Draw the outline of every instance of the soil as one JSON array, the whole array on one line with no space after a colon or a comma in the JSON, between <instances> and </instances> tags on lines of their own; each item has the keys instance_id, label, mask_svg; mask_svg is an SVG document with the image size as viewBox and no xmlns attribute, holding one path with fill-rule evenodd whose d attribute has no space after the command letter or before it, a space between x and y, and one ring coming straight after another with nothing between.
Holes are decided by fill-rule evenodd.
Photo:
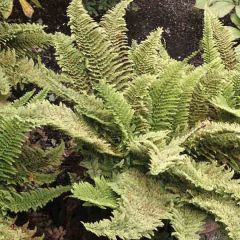
<instances>
[{"instance_id":1,"label":"soil","mask_svg":"<svg viewBox=\"0 0 240 240\"><path fill-rule=\"evenodd\" d=\"M164 40L171 56L176 59L183 59L197 49L202 35L202 12L194 8L194 0L134 0L129 9L126 17L129 30L128 36L130 40L134 39L138 41L145 39L150 32L160 26L164 28ZM19 216L19 223L29 220L31 226L37 225L38 229L38 234L45 233L45 240L93 240L101 239L86 231L80 221L95 221L110 215L110 213L96 208L83 208L81 202L70 198L65 195L48 204L44 209L36 213L23 214ZM46 25L46 31L53 33L57 31L70 34L70 30L68 24L68 18L66 14L66 10L71 0L40 0L44 9L36 9L33 18L29 19L24 16L17 0L14 12L9 20L11 22L37 22ZM69 180L67 171L82 176L83 170L79 165L82 157L69 153L66 157L62 166L63 172L62 176L59 176L58 183L66 184ZM44 61L48 67L59 71L53 55L54 49L49 49L44 55ZM40 144L48 146L54 138L57 143L62 136L50 131L45 142ZM167 230L160 236L167 236ZM174 239L167 237L161 237L161 239Z\"/></svg>"}]
</instances>

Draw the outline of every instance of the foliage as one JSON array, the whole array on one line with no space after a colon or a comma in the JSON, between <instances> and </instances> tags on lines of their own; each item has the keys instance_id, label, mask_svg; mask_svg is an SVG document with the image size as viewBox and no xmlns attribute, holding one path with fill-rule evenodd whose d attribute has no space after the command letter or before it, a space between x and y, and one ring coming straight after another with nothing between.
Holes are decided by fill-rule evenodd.
<instances>
[{"instance_id":1,"label":"foliage","mask_svg":"<svg viewBox=\"0 0 240 240\"><path fill-rule=\"evenodd\" d=\"M238 239L239 234L238 226L234 226L233 222L239 222L240 209L238 205L240 194L239 181L234 179L234 173L240 171L237 162L238 151L229 153L229 149L234 148L238 134L238 114L234 111L234 116L225 117L223 104L215 101L228 94L235 97L234 104L238 99L238 76L239 72L237 59L229 34L212 14L206 10L204 22L204 33L202 45L204 64L196 68L185 61L179 62L169 57L160 39L162 30L158 29L149 35L146 40L131 47L128 46L126 35L127 30L124 18L126 7L132 0L121 1L115 8L111 10L97 23L89 16L80 0L73 0L68 9L72 37L57 34L53 39L59 64L64 71L57 77L40 63L36 67L32 64L25 80L47 89L74 105L73 111L64 108L64 121L68 122L71 117L71 130L54 117L46 117L46 122L61 129L77 139L78 149L84 157L84 163L95 182L95 187L87 182L75 183L72 192L75 197L86 202L86 206L96 205L102 208L109 207L113 209L112 218L93 223L84 223L85 227L99 236L106 236L110 239L138 239L144 236L150 238L158 227L163 227L165 220L169 220L174 229L173 235L180 239L198 239L204 220L210 215L225 225L231 239ZM47 76L43 82L39 80L40 71ZM44 103L54 113L54 107ZM229 216L235 212L233 221ZM30 108L25 116L33 112ZM78 124L85 126L78 129ZM35 115L36 120L40 117Z\"/></svg>"},{"instance_id":2,"label":"foliage","mask_svg":"<svg viewBox=\"0 0 240 240\"><path fill-rule=\"evenodd\" d=\"M73 0L68 9L68 15L70 19L71 36L60 34L49 36L56 50L56 56L62 72L57 74L47 68L39 61L24 57L9 41L8 34L3 34L0 39L7 47L2 50L0 62L0 75L3 80L0 89L2 98L0 112L0 155L2 171L0 175L1 189L0 202L2 210L24 211L28 208L36 209L64 191L68 191L69 187L39 188L29 191L16 192L15 187L24 184L30 173L36 174L37 167L30 162L21 161L21 157L27 159L33 155L38 159L37 166L45 166L39 174L46 174L45 169L52 166L53 160L58 165L62 146L54 150L44 151L23 147L26 133L37 127L46 125L64 132L75 140L77 150L81 153L86 167L95 184L84 181L73 184L72 196L85 202L85 206L96 206L113 209L111 218L92 223L84 223L86 228L99 236L105 236L111 239L139 239L143 237L149 238L169 220L173 228L173 235L180 240L198 239L206 218L212 216L226 227L230 239L237 240L240 236L239 230L240 214L240 185L234 174L239 172L239 80L239 62L233 47L229 33L209 11L205 12L203 37L201 49L204 62L202 66L195 67L184 61L177 61L169 57L160 38L162 32L160 28L149 35L146 40L129 47L126 35L127 30L124 18L127 6L132 0L124 0L111 10L97 23L90 17L81 0ZM32 83L42 89L39 95L29 92L13 103L7 102L7 96L11 94L11 89L18 84L24 84ZM50 92L61 98L66 104L52 104L43 98ZM20 179L15 178L20 168ZM19 34L13 34L17 41ZM31 52L26 48L27 55Z\"/></svg>"}]
</instances>

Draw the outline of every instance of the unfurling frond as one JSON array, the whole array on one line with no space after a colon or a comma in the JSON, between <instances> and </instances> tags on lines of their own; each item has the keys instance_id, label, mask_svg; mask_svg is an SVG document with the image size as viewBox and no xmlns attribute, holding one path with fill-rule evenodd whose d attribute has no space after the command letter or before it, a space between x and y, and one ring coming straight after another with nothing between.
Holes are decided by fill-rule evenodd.
<instances>
[{"instance_id":1,"label":"unfurling frond","mask_svg":"<svg viewBox=\"0 0 240 240\"><path fill-rule=\"evenodd\" d=\"M84 201L91 204L95 205L101 208L105 208L108 207L114 209L118 207L117 198L116 194L114 192L109 185L109 183L103 178L96 178L94 179L95 183L95 187L93 186L89 183L85 182L76 183L73 185L72 194L73 192L73 197Z\"/></svg>"},{"instance_id":2,"label":"unfurling frond","mask_svg":"<svg viewBox=\"0 0 240 240\"><path fill-rule=\"evenodd\" d=\"M162 220L169 217L169 207L168 205L173 198L173 195L166 193L162 186L158 182L151 178L145 176L139 172L133 170L121 174L116 181L111 185L113 190L119 195L121 196L119 208L113 211L113 217L109 220L105 220L95 223L84 224L87 229L99 236L106 236L112 240L116 240L118 236L123 239L139 239L144 236L149 237L151 236L156 228L163 226Z\"/></svg>"}]
</instances>

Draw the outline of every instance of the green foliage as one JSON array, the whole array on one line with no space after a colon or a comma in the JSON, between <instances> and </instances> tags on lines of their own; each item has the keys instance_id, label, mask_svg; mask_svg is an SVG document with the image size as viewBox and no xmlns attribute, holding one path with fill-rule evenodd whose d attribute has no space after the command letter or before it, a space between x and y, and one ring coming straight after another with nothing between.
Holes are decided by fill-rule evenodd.
<instances>
[{"instance_id":1,"label":"green foliage","mask_svg":"<svg viewBox=\"0 0 240 240\"><path fill-rule=\"evenodd\" d=\"M160 28L149 35L146 40L132 47L128 46L126 24L124 20L125 9L130 0L123 1L110 11L97 23L88 14L81 0L73 0L68 9L68 15L70 19L71 37L61 34L57 34L51 38L56 49L56 56L63 73L57 74L45 67L39 58L38 64L12 48L1 52L0 65L3 81L1 92L3 99L0 111L0 133L8 145L2 144L2 162L5 166L1 181L8 184L0 192L0 202L3 210L25 211L29 208L35 209L68 189L69 187L41 188L19 193L14 190L17 184L24 184L29 173L34 182L40 184L49 168L59 165L63 149L61 145L53 149L39 150L23 144L27 132L34 128L46 125L63 132L73 138L77 149L84 159L84 164L95 185L83 181L73 185L73 196L86 202L85 207L94 205L104 208L112 208L112 218L93 223L84 223L86 228L99 236L105 236L111 239L121 238L126 240L139 239L143 237L150 238L158 228L163 227L166 219L173 227L173 235L180 240L200 239L198 235L207 216L213 216L226 227L230 239L238 239L240 235L238 226L240 211L239 203L240 191L239 181L234 178L239 169L239 71L238 63L228 32L224 31L218 20L209 12L205 13L202 47L204 64L198 67L174 60L169 57L160 39L162 31ZM34 84L43 90L37 95L33 92L26 93L23 97L11 104L6 101L6 97L17 84L24 85L29 83ZM52 104L44 99L47 91L64 100L65 104ZM33 154L37 160L35 164L21 160L31 158ZM8 34L3 35L2 39L10 46ZM14 177L19 169L21 173L19 179Z\"/></svg>"}]
</instances>

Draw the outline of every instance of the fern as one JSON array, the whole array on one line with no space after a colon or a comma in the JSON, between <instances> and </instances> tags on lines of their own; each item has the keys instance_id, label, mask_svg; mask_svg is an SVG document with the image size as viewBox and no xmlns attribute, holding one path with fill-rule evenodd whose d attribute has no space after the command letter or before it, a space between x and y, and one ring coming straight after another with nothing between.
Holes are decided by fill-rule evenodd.
<instances>
[{"instance_id":1,"label":"fern","mask_svg":"<svg viewBox=\"0 0 240 240\"><path fill-rule=\"evenodd\" d=\"M182 207L177 207L173 209L171 218L171 222L172 226L174 229L172 236L174 236L178 239L183 240L199 240L200 238L199 234L200 232L203 228L204 220L205 220L207 216L204 212L200 211L188 206L180 206Z\"/></svg>"},{"instance_id":2,"label":"fern","mask_svg":"<svg viewBox=\"0 0 240 240\"><path fill-rule=\"evenodd\" d=\"M116 196L115 194L110 187L107 181L103 178L96 178L94 179L95 183L95 187L94 188L91 184L82 182L78 184L74 184L73 187L72 192L74 197L97 206L103 208L109 207L113 209L117 208L118 205Z\"/></svg>"}]
</instances>

